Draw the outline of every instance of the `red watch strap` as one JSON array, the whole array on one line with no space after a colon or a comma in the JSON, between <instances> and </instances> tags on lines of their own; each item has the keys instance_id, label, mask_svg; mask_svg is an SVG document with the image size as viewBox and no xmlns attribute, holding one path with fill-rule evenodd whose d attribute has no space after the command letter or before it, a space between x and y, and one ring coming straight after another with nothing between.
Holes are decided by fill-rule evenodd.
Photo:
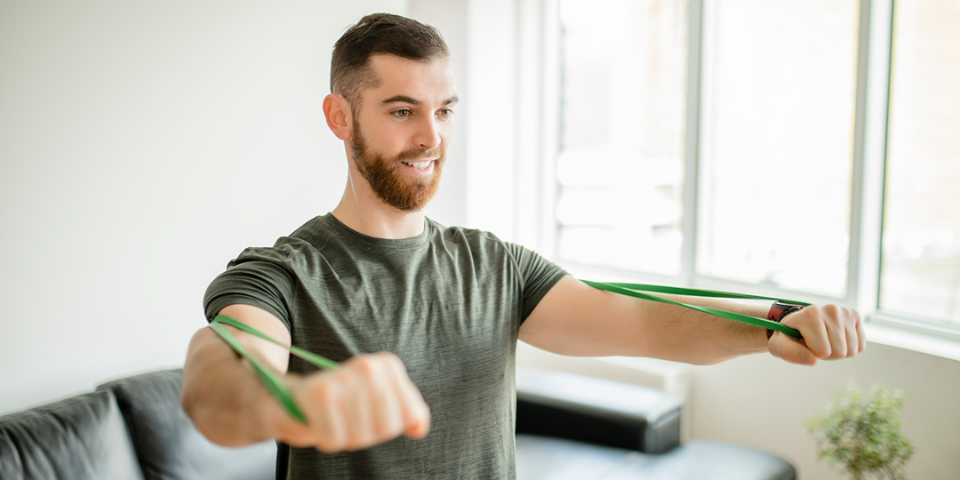
<instances>
[{"instance_id":1,"label":"red watch strap","mask_svg":"<svg viewBox=\"0 0 960 480\"><path fill-rule=\"evenodd\" d=\"M791 313L801 310L804 306L793 304L785 303L777 301L773 303L773 304L768 312L767 319L779 323L782 319L782 318ZM767 328L767 335L768 341L772 336L773 330Z\"/></svg>"},{"instance_id":2,"label":"red watch strap","mask_svg":"<svg viewBox=\"0 0 960 480\"><path fill-rule=\"evenodd\" d=\"M775 321L779 323L784 315L785 310L787 310L789 306L779 303L774 303L771 307L768 313L767 318L768 320Z\"/></svg>"}]
</instances>

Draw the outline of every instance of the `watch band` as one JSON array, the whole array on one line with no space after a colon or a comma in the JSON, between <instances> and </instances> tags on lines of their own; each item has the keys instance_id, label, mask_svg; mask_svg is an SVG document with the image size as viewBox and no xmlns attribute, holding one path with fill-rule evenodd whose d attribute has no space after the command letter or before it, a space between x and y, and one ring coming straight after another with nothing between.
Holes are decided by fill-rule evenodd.
<instances>
[{"instance_id":1,"label":"watch band","mask_svg":"<svg viewBox=\"0 0 960 480\"><path fill-rule=\"evenodd\" d=\"M779 323L785 317L790 314L798 311L804 308L804 305L788 303L777 300L773 304L768 312L767 319ZM772 336L773 330L767 328L767 335L768 341Z\"/></svg>"}]
</instances>

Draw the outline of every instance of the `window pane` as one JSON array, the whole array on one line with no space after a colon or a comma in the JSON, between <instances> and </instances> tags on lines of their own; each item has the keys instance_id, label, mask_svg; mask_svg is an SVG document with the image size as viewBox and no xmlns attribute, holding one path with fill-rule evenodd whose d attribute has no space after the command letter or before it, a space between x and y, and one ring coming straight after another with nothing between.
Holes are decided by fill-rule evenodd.
<instances>
[{"instance_id":1,"label":"window pane","mask_svg":"<svg viewBox=\"0 0 960 480\"><path fill-rule=\"evenodd\" d=\"M888 156L880 304L882 309L906 314L923 316L960 325L960 182L960 1L912 0L908 2L896 2L890 106Z\"/></svg>"},{"instance_id":2,"label":"window pane","mask_svg":"<svg viewBox=\"0 0 960 480\"><path fill-rule=\"evenodd\" d=\"M854 127L858 2L854 0L721 0L706 2L704 49L703 133L697 270L699 274L841 297L845 295L849 234L851 167Z\"/></svg>"},{"instance_id":3,"label":"window pane","mask_svg":"<svg viewBox=\"0 0 960 480\"><path fill-rule=\"evenodd\" d=\"M684 122L687 39L686 0L561 0L561 142L557 168L559 191L557 210L559 256L562 260L672 275L680 272Z\"/></svg>"}]
</instances>

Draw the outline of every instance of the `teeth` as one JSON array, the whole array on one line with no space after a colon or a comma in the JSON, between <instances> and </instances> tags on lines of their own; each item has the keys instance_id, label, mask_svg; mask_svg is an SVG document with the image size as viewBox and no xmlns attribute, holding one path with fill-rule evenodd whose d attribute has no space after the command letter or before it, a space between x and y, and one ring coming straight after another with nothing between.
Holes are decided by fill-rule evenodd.
<instances>
[{"instance_id":1,"label":"teeth","mask_svg":"<svg viewBox=\"0 0 960 480\"><path fill-rule=\"evenodd\" d=\"M431 162L417 162L413 163L407 162L402 162L413 167L421 170L425 169L429 166Z\"/></svg>"}]
</instances>

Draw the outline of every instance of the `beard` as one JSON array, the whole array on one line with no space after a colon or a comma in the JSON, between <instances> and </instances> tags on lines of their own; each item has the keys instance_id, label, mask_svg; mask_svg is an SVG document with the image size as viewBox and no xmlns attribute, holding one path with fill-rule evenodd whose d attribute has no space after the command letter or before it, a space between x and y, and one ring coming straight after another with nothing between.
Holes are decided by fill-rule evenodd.
<instances>
[{"instance_id":1,"label":"beard","mask_svg":"<svg viewBox=\"0 0 960 480\"><path fill-rule=\"evenodd\" d=\"M381 155L369 152L364 138L358 126L350 141L354 162L360 174L369 184L377 196L385 203L402 211L414 212L423 209L436 192L439 186L442 167L445 160L445 151L439 147L431 150L423 149L405 151L393 158L388 159ZM429 177L410 179L405 179L398 171L402 166L401 162L435 157L433 171Z\"/></svg>"}]
</instances>

